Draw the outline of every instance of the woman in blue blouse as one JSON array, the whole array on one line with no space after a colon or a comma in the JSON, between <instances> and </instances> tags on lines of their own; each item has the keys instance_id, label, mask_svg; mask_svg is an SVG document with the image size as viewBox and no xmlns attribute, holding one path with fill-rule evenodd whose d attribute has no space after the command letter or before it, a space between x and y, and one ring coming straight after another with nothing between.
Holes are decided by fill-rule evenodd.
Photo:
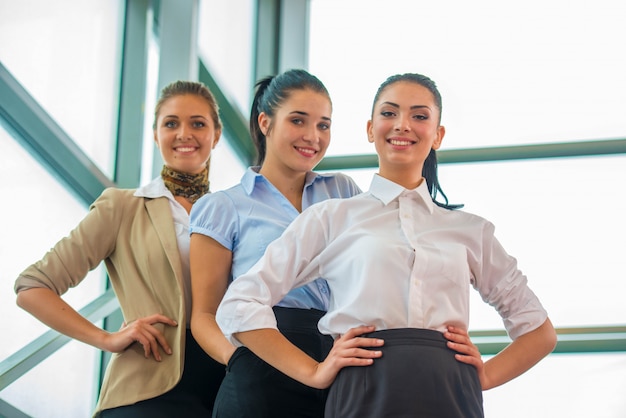
<instances>
[{"instance_id":1,"label":"woman in blue blouse","mask_svg":"<svg viewBox=\"0 0 626 418\"><path fill-rule=\"evenodd\" d=\"M191 214L191 259L193 306L191 325L193 334L205 351L218 361L227 365L227 376L219 391L214 412L215 417L323 417L326 391L308 387L288 377L265 363L244 347L237 349L226 340L215 321L215 313L227 287L233 279L247 271L263 254L268 244L281 235L285 228L305 209L315 203L332 198L346 198L361 192L350 177L340 174L320 174L310 171L322 160L330 141L332 104L325 86L314 76L303 70L290 70L274 77L265 78L258 83L250 118L250 129L258 154L258 166L249 167L238 185L198 200ZM288 293L274 307L279 329L290 341L314 358L323 361L333 344L332 338L319 333L317 323L326 311L329 303L329 290L325 280L319 279Z\"/></svg>"}]
</instances>

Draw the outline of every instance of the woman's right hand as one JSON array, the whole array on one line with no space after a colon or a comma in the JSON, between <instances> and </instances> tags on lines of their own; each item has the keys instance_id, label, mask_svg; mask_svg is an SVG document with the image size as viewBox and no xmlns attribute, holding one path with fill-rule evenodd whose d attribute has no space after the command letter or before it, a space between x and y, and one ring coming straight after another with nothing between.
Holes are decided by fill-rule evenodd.
<instances>
[{"instance_id":1,"label":"woman's right hand","mask_svg":"<svg viewBox=\"0 0 626 418\"><path fill-rule=\"evenodd\" d=\"M162 332L153 325L160 323L171 326L177 326L177 322L161 314L154 314L149 316L137 319L129 323L124 323L118 332L109 333L105 338L104 345L105 350L116 353L122 352L135 343L139 343L143 348L145 358L153 356L157 362L162 360L159 347L167 354L172 354L172 350Z\"/></svg>"},{"instance_id":2,"label":"woman's right hand","mask_svg":"<svg viewBox=\"0 0 626 418\"><path fill-rule=\"evenodd\" d=\"M314 386L323 389L329 387L335 379L338 373L342 368L350 366L368 366L374 363L374 359L382 356L381 350L370 350L363 347L379 347L384 345L384 340L376 338L362 337L363 334L369 333L375 330L375 326L360 326L351 329L346 333L335 340L333 347L324 361L318 364L313 378Z\"/></svg>"}]
</instances>

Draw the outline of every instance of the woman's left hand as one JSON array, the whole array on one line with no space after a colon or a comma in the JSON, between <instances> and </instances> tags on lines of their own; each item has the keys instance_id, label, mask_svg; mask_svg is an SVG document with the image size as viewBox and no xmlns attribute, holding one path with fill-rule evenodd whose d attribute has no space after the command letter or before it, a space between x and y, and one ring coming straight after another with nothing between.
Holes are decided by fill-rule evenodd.
<instances>
[{"instance_id":1,"label":"woman's left hand","mask_svg":"<svg viewBox=\"0 0 626 418\"><path fill-rule=\"evenodd\" d=\"M452 326L448 326L446 332L444 332L444 337L449 340L447 343L448 347L457 352L454 357L459 361L474 366L477 370L481 385L484 389L487 378L485 373L484 364L479 350L472 342L467 331L461 328Z\"/></svg>"}]
</instances>

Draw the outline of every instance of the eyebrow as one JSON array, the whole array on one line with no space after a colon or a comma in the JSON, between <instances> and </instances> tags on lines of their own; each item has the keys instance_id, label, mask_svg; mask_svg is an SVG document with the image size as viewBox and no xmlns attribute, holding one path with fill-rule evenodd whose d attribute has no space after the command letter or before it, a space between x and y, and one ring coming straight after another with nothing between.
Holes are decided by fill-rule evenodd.
<instances>
[{"instance_id":1,"label":"eyebrow","mask_svg":"<svg viewBox=\"0 0 626 418\"><path fill-rule=\"evenodd\" d=\"M162 117L165 118L174 118L178 119L181 118L177 115L166 115ZM201 115L193 115L189 117L192 118L200 118L208 120L205 116Z\"/></svg>"},{"instance_id":2,"label":"eyebrow","mask_svg":"<svg viewBox=\"0 0 626 418\"><path fill-rule=\"evenodd\" d=\"M307 112L299 111L296 110L289 113L290 115L292 114L296 114L305 116L309 116L309 114ZM320 117L324 120L331 121L331 118L326 116L325 116Z\"/></svg>"},{"instance_id":3,"label":"eyebrow","mask_svg":"<svg viewBox=\"0 0 626 418\"><path fill-rule=\"evenodd\" d=\"M430 109L430 107L426 105L414 105L409 108L412 110L417 109L421 109L423 108L431 110ZM397 104L393 102L385 101L387 102L382 102L381 105L389 105L396 108L400 108L400 105Z\"/></svg>"}]
</instances>

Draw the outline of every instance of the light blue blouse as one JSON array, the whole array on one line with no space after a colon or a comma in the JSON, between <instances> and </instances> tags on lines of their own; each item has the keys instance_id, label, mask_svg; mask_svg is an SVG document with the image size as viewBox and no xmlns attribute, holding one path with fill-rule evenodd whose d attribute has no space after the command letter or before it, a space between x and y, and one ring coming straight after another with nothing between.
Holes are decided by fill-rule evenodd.
<instances>
[{"instance_id":1,"label":"light blue blouse","mask_svg":"<svg viewBox=\"0 0 626 418\"><path fill-rule=\"evenodd\" d=\"M239 184L226 190L205 195L194 204L190 216L190 233L198 233L210 237L232 252L233 256L230 281L248 271L263 255L268 244L280 236L285 229L300 213L264 176L258 174L259 167L251 167L246 171ZM306 177L302 200L302 210L316 203L333 198L347 198L362 192L351 178L340 173L324 174L309 172ZM329 305L329 289L325 280L319 279L289 292L277 305L294 308L327 310Z\"/></svg>"}]
</instances>

